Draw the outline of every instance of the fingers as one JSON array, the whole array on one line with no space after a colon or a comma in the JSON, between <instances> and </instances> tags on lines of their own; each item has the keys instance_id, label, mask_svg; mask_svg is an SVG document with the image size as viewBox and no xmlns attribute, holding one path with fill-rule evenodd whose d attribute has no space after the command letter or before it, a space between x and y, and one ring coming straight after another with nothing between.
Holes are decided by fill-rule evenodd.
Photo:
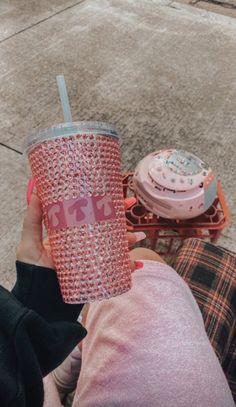
<instances>
[{"instance_id":1,"label":"fingers","mask_svg":"<svg viewBox=\"0 0 236 407\"><path fill-rule=\"evenodd\" d=\"M22 236L22 241L27 242L34 242L43 244L42 243L42 212L40 203L39 199L37 195L33 193L31 197L30 203L27 209L23 225Z\"/></svg>"},{"instance_id":2,"label":"fingers","mask_svg":"<svg viewBox=\"0 0 236 407\"><path fill-rule=\"evenodd\" d=\"M126 198L124 201L125 209L128 209L132 206L137 202L137 199L134 197L128 197L130 198Z\"/></svg>"},{"instance_id":3,"label":"fingers","mask_svg":"<svg viewBox=\"0 0 236 407\"><path fill-rule=\"evenodd\" d=\"M33 178L30 178L28 182L26 195L27 205L29 205L31 198L31 196L34 191L35 188L36 190L35 181Z\"/></svg>"},{"instance_id":4,"label":"fingers","mask_svg":"<svg viewBox=\"0 0 236 407\"><path fill-rule=\"evenodd\" d=\"M133 272L138 269L143 268L144 265L142 261L138 260L130 260L130 264L131 272Z\"/></svg>"},{"instance_id":5,"label":"fingers","mask_svg":"<svg viewBox=\"0 0 236 407\"><path fill-rule=\"evenodd\" d=\"M165 263L165 262L158 253L157 253L152 250L144 248L136 248L134 249L129 252L130 256L131 262L137 263L137 261L142 260L151 260L166 264Z\"/></svg>"},{"instance_id":6,"label":"fingers","mask_svg":"<svg viewBox=\"0 0 236 407\"><path fill-rule=\"evenodd\" d=\"M51 248L48 236L43 240L43 246L48 256L51 256Z\"/></svg>"},{"instance_id":7,"label":"fingers","mask_svg":"<svg viewBox=\"0 0 236 407\"><path fill-rule=\"evenodd\" d=\"M141 231L142 232L132 232L134 233L128 232L127 234L127 238L129 247L132 246L138 242L144 240L146 238L146 234L145 233Z\"/></svg>"},{"instance_id":8,"label":"fingers","mask_svg":"<svg viewBox=\"0 0 236 407\"><path fill-rule=\"evenodd\" d=\"M50 247L50 243L48 235L43 241L43 246L46 248L44 249L49 249Z\"/></svg>"},{"instance_id":9,"label":"fingers","mask_svg":"<svg viewBox=\"0 0 236 407\"><path fill-rule=\"evenodd\" d=\"M135 261L130 260L130 267L132 274L134 272L136 268Z\"/></svg>"},{"instance_id":10,"label":"fingers","mask_svg":"<svg viewBox=\"0 0 236 407\"><path fill-rule=\"evenodd\" d=\"M146 238L146 234L145 233L141 231L142 232L132 232L134 233L128 232L127 234L127 238L129 247L133 246L135 244L140 241L145 239ZM130 260L130 264L131 270L132 272L138 268L139 268L139 266L135 260L136 259L132 259Z\"/></svg>"}]
</instances>

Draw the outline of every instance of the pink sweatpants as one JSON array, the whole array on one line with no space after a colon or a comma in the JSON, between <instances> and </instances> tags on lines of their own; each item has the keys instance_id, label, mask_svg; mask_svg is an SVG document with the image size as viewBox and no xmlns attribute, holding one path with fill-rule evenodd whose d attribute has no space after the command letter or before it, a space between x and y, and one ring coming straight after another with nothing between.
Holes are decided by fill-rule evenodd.
<instances>
[{"instance_id":1,"label":"pink sweatpants","mask_svg":"<svg viewBox=\"0 0 236 407\"><path fill-rule=\"evenodd\" d=\"M88 334L83 342L82 351L82 364L74 400L73 407L228 407L234 407L233 399L222 369L207 337L199 308L189 288L173 269L166 265L151 261L144 261L144 267L133 273L133 285L130 291L118 297L92 304L88 312L86 323ZM59 405L50 404L54 407Z\"/></svg>"}]
</instances>

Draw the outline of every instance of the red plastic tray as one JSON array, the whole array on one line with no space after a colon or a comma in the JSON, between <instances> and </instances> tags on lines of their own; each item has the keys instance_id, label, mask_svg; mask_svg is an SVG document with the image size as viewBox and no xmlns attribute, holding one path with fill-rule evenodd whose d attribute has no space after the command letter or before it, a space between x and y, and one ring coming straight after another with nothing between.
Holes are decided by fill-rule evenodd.
<instances>
[{"instance_id":1,"label":"red plastic tray","mask_svg":"<svg viewBox=\"0 0 236 407\"><path fill-rule=\"evenodd\" d=\"M126 217L128 230L133 231L144 231L147 236L145 245L156 251L163 256L169 256L174 254L185 238L196 237L216 243L219 238L222 231L230 222L230 214L225 200L220 181L218 181L217 192L217 197L210 208L202 215L192 219L184 220L172 220L159 217L146 209L139 201L136 196L133 186L133 172L128 172L123 174L123 187L124 197L136 197L137 201L134 205L126 210Z\"/></svg>"}]
</instances>

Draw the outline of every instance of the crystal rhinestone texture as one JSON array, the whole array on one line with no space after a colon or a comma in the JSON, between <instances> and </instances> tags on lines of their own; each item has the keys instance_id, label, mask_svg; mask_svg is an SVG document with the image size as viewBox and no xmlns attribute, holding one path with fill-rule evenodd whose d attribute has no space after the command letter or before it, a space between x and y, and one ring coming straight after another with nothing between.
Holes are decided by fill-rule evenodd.
<instances>
[{"instance_id":1,"label":"crystal rhinestone texture","mask_svg":"<svg viewBox=\"0 0 236 407\"><path fill-rule=\"evenodd\" d=\"M77 134L45 140L30 149L28 156L43 210L43 217L49 238L53 258L63 299L67 303L82 303L91 302L119 295L131 288L131 274L126 233L126 226L123 197L119 142L116 138L96 133L86 133L85 129L84 134ZM53 208L54 223L57 227L52 228L48 211L48 207ZM64 219L60 224L57 209L66 208L67 214L63 213ZM76 207L76 197L81 204L84 196L85 207ZM80 220L84 210L86 220L92 218L92 222ZM100 205L96 210L92 217L91 213L95 204ZM112 214L109 218L109 202L112 203ZM107 206L103 203L104 197L108 197ZM86 208L86 202L90 202L91 208ZM66 227L67 217L70 217L70 223Z\"/></svg>"}]
</instances>

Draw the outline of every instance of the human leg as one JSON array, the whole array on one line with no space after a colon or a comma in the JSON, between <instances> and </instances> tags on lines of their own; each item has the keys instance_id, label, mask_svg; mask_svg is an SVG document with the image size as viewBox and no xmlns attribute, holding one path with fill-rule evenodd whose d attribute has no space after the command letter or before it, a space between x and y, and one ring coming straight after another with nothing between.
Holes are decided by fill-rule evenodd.
<instances>
[{"instance_id":1,"label":"human leg","mask_svg":"<svg viewBox=\"0 0 236 407\"><path fill-rule=\"evenodd\" d=\"M133 273L133 285L130 291L121 296L99 303L91 304L87 317L87 324L88 334L83 343L83 361L74 401L73 407L131 407L135 406L162 407L188 407L192 405L196 407L233 407L234 405L227 382L220 365L207 337L200 311L188 287L173 269L162 263L155 261L150 261L138 257L143 263L143 267Z\"/></svg>"}]
</instances>

